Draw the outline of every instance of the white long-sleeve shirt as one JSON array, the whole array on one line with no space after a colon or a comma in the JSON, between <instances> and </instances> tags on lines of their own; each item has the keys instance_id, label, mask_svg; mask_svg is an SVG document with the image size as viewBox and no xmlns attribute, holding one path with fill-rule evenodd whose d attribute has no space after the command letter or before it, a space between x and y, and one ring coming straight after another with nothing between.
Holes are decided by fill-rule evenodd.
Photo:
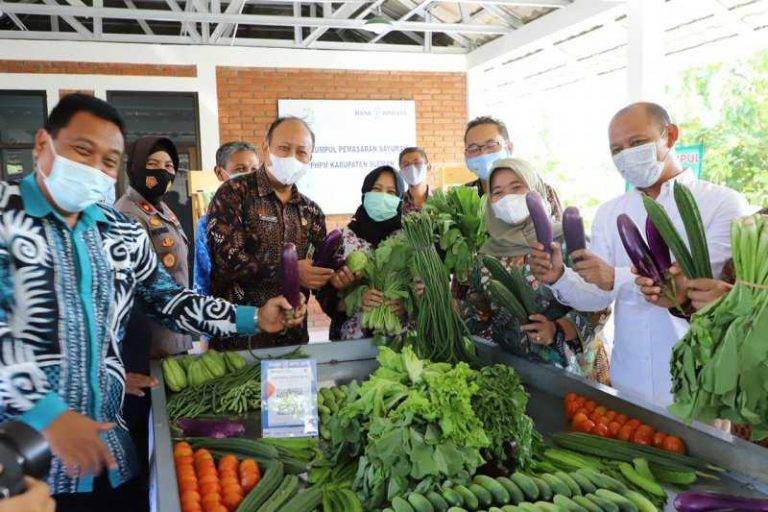
<instances>
[{"instance_id":1,"label":"white long-sleeve shirt","mask_svg":"<svg viewBox=\"0 0 768 512\"><path fill-rule=\"evenodd\" d=\"M617 230L616 219L622 213L628 214L643 233L647 216L639 190L632 190L600 206L593 222L591 251L615 268L614 289L608 292L584 281L576 272L566 268L564 275L551 287L560 301L581 311L595 311L603 309L615 302L615 338L611 362L611 378L613 386L621 391L663 406L672 403L671 388L670 362L673 345L689 330L689 322L672 316L666 309L648 303L634 282L635 277L630 270L632 264L622 244ZM742 195L728 188L698 180L689 170L663 185L657 201L665 208L683 240L687 243L683 223L673 197L673 181L679 181L689 187L699 207L706 234L714 276L719 275L725 262L730 258L730 228L733 220L749 213L748 204Z\"/></svg>"}]
</instances>

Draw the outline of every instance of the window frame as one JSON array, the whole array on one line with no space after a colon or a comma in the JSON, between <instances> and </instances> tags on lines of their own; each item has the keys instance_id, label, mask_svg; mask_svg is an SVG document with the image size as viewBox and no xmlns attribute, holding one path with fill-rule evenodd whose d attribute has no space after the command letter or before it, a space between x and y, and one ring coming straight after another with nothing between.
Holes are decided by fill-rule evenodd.
<instances>
[{"instance_id":1,"label":"window frame","mask_svg":"<svg viewBox=\"0 0 768 512\"><path fill-rule=\"evenodd\" d=\"M5 150L27 150L32 151L34 148L34 140L30 143L8 143L0 140L0 178L3 181L23 179L27 175L35 171L34 169L24 170L21 175L8 176L6 173L6 163L3 155ZM46 90L36 89L0 89L0 97L7 96L19 96L38 97L42 100L43 112L43 117L39 125L40 129L44 127L49 114L48 109L48 96Z\"/></svg>"}]
</instances>

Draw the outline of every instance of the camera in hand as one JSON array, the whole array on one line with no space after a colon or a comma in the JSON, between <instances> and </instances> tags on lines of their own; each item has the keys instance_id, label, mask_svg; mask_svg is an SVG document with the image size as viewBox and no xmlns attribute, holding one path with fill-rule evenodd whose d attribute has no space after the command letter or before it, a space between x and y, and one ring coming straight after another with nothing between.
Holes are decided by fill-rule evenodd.
<instances>
[{"instance_id":1,"label":"camera in hand","mask_svg":"<svg viewBox=\"0 0 768 512\"><path fill-rule=\"evenodd\" d=\"M41 480L46 477L50 469L51 457L48 445L44 437L36 430L21 422L9 422L0 426L0 463L3 467L0 477L0 499L2 499L21 494L26 490L24 475Z\"/></svg>"}]
</instances>

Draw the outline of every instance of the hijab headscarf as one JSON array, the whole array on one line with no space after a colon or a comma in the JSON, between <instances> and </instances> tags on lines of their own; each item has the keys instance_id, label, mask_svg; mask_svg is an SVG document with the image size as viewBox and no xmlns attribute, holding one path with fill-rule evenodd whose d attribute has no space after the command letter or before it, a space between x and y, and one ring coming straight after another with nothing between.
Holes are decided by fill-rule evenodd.
<instances>
[{"instance_id":1,"label":"hijab headscarf","mask_svg":"<svg viewBox=\"0 0 768 512\"><path fill-rule=\"evenodd\" d=\"M374 220L369 216L362 203L358 208L348 227L353 232L360 238L367 241L375 247L382 241L401 228L402 202L400 203L397 214L391 219L379 222ZM362 188L362 198L364 199L366 193L372 191L376 181L382 173L389 173L394 177L397 195L402 200L406 187L405 183L397 171L392 166L382 166L373 170L365 177Z\"/></svg>"},{"instance_id":2,"label":"hijab headscarf","mask_svg":"<svg viewBox=\"0 0 768 512\"><path fill-rule=\"evenodd\" d=\"M541 196L544 207L551 218L551 207L547 199L547 187L530 163L522 159L508 158L498 160L493 164L489 179L489 194L487 194L486 221L489 238L480 249L480 253L496 257L523 256L530 253L530 244L537 241L534 225L530 216L519 224L511 225L497 218L491 205L492 188L497 171L504 169L513 171L527 186L530 191L537 191ZM561 223L553 221L553 233L556 238L562 235Z\"/></svg>"},{"instance_id":3,"label":"hijab headscarf","mask_svg":"<svg viewBox=\"0 0 768 512\"><path fill-rule=\"evenodd\" d=\"M161 169L151 170L146 168L147 160L149 156L158 151L163 151L169 154L174 165L174 169L178 172L179 168L179 158L177 149L170 139L157 137L141 137L134 143L128 156L127 167L127 173L131 187L138 192L148 201L154 205L158 205L162 200L163 195L167 192L174 178L168 171ZM154 187L147 187L147 180L148 176L154 176L159 184Z\"/></svg>"}]
</instances>

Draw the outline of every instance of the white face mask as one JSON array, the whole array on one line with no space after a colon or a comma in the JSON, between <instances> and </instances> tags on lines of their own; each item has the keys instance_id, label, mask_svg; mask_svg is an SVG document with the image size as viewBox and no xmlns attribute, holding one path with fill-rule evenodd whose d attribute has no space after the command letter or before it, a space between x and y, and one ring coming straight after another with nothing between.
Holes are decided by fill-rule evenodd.
<instances>
[{"instance_id":1,"label":"white face mask","mask_svg":"<svg viewBox=\"0 0 768 512\"><path fill-rule=\"evenodd\" d=\"M114 189L116 180L97 169L81 163L71 160L56 153L52 138L48 138L54 160L50 172L47 176L43 173L45 186L55 203L65 212L78 213L95 203L111 201L110 206L114 201Z\"/></svg>"},{"instance_id":2,"label":"white face mask","mask_svg":"<svg viewBox=\"0 0 768 512\"><path fill-rule=\"evenodd\" d=\"M416 186L424 182L427 176L427 164L422 163L419 165L409 165L402 169L401 170L401 175L406 183L410 186Z\"/></svg>"},{"instance_id":3,"label":"white face mask","mask_svg":"<svg viewBox=\"0 0 768 512\"><path fill-rule=\"evenodd\" d=\"M309 169L309 165L302 162L293 157L279 157L270 153L271 164L269 171L276 180L285 185L293 185L303 177Z\"/></svg>"},{"instance_id":4,"label":"white face mask","mask_svg":"<svg viewBox=\"0 0 768 512\"><path fill-rule=\"evenodd\" d=\"M666 157L661 162L657 160L656 142L651 142L635 147L626 149L613 156L613 161L623 178L636 188L643 189L650 187L657 183L662 174Z\"/></svg>"},{"instance_id":5,"label":"white face mask","mask_svg":"<svg viewBox=\"0 0 768 512\"><path fill-rule=\"evenodd\" d=\"M526 196L523 194L508 194L503 197L492 205L493 212L497 218L508 224L513 225L521 223L530 216L526 201Z\"/></svg>"}]
</instances>

